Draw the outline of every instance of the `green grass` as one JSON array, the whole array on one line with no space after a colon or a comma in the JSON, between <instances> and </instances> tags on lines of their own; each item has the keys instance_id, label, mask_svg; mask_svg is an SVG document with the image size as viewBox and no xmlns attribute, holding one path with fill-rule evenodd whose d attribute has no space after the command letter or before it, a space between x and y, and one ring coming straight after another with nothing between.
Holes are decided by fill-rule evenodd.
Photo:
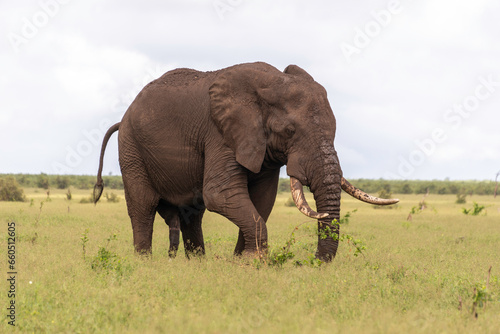
<instances>
[{"instance_id":1,"label":"green grass","mask_svg":"<svg viewBox=\"0 0 500 334\"><path fill-rule=\"evenodd\" d=\"M409 211L420 202L422 195L397 195L402 201L396 209L377 209L343 195L341 214L358 209L350 216L349 224L341 226L341 231L363 241L367 249L359 257L352 256L356 248L343 241L333 264L294 266L295 260L307 260L316 248L315 221L302 225L295 233L296 240L291 249L295 256L281 267L256 264L251 260L232 257L237 235L237 227L219 215L207 213L203 224L207 255L203 258L185 259L182 246L175 260L168 257L168 228L158 216L156 221L153 240L153 257L145 260L133 254L132 232L122 191L113 190L121 199L117 204L101 200L97 206L79 203L80 199L89 196L90 190L74 190L72 201L66 200L66 190L51 190L51 201L44 203L40 214L40 203L46 199L45 190L25 189L28 201L23 203L0 202L1 239L0 256L4 278L7 274L7 222L16 221L17 243L17 331L41 333L192 333L331 333L342 332L365 333L414 333L471 332L500 333L500 198L474 196L465 204L455 204L456 195L430 195L426 198L427 208L407 221ZM284 206L290 194L282 193L268 222L270 248L276 250L285 245L296 226L308 219L295 208ZM472 200L487 207L487 215L465 216L460 208L470 207ZM0 286L0 306L6 314L8 287L5 279ZM472 315L473 301L483 296L489 301L476 304L477 318ZM0 332L12 330L3 316ZM488 289L486 283L490 265L492 269Z\"/></svg>"}]
</instances>

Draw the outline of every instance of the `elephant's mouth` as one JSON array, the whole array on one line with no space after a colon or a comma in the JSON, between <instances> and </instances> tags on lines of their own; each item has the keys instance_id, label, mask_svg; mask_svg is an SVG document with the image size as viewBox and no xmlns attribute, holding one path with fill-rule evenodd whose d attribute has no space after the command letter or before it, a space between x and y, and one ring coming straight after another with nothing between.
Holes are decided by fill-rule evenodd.
<instances>
[{"instance_id":1,"label":"elephant's mouth","mask_svg":"<svg viewBox=\"0 0 500 334\"><path fill-rule=\"evenodd\" d=\"M313 210L308 204L303 191L303 186L301 182L296 178L291 176L290 179L291 191L294 202L299 211L305 215L311 218L316 219L322 219L328 217L330 213L319 213ZM353 197L364 202L377 205L388 205L397 203L400 199L383 199L376 197L370 195L355 187L342 177L341 180L341 186L344 191Z\"/></svg>"}]
</instances>

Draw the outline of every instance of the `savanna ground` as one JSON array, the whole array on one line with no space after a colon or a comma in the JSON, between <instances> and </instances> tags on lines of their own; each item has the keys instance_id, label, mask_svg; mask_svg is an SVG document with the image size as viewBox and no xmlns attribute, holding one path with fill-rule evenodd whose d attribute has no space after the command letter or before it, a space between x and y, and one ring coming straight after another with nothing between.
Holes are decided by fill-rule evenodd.
<instances>
[{"instance_id":1,"label":"savanna ground","mask_svg":"<svg viewBox=\"0 0 500 334\"><path fill-rule=\"evenodd\" d=\"M301 225L294 233L295 241L287 251L295 256L281 264L270 265L270 258L262 262L232 257L237 235L237 228L223 217L207 212L203 224L207 253L205 257L186 259L182 246L175 260L168 257L168 228L158 216L155 223L152 258L144 259L134 255L131 228L122 191L105 189L122 197L119 203L107 202L105 197L96 205L79 203L80 199L89 196L89 190L73 190L73 200L68 201L64 190L51 190L51 201L46 201L45 190L25 189L28 201L23 203L0 202L1 240L0 253L3 275L7 277L7 222L16 222L16 268L17 272L16 311L16 327L9 326L4 315L0 332L71 333L192 333L337 333L387 333L500 332L500 196L467 196L467 204L455 204L455 195L430 195L425 198L427 208L412 215L412 221L407 220L408 214L422 200L422 195L397 195L402 200L396 209L376 209L343 194L341 215L357 209L340 231L362 241L366 249L357 257L352 241L342 241L333 264L321 264L311 260L317 241L315 221ZM271 254L277 254L290 240L294 227L308 220L294 207L284 206L290 193L281 193L268 223ZM487 215L463 215L461 207L472 208L472 200L486 207ZM9 284L4 278L1 288L0 307L7 313Z\"/></svg>"}]
</instances>

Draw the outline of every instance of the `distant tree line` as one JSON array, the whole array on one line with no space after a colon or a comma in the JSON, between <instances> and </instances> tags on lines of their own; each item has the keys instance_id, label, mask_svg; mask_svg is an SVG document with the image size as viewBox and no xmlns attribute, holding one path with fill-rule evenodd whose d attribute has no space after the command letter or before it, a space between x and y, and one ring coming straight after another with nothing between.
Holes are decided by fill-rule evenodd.
<instances>
[{"instance_id":1,"label":"distant tree line","mask_svg":"<svg viewBox=\"0 0 500 334\"><path fill-rule=\"evenodd\" d=\"M431 194L442 194L493 195L495 188L495 181L462 181L440 180L410 180L358 179L349 180L353 185L366 192L372 194L378 194L382 192L389 194L424 194L428 192ZM279 188L279 192L290 191L289 179L280 179Z\"/></svg>"},{"instance_id":2,"label":"distant tree line","mask_svg":"<svg viewBox=\"0 0 500 334\"><path fill-rule=\"evenodd\" d=\"M493 195L495 188L495 181L467 181L433 180L428 181L422 180L410 180L358 179L351 179L350 182L357 187L368 193L377 194L383 191L389 194L424 194L428 192L432 194L460 194ZM46 189L66 189L70 187L78 189L92 189L96 181L96 176L92 175L52 175L41 173L43 174L6 174L0 175L0 179L9 177L14 178L21 187L41 188ZM109 189L123 189L123 181L120 175L114 176L103 176L104 186ZM278 192L289 192L290 188L289 179L282 178L279 182Z\"/></svg>"},{"instance_id":3,"label":"distant tree line","mask_svg":"<svg viewBox=\"0 0 500 334\"><path fill-rule=\"evenodd\" d=\"M92 189L96 181L96 175L51 175L42 173L40 174L6 174L0 175L1 178L13 177L21 187L39 188L48 189L50 188L55 189L66 189L70 187L78 189ZM121 175L115 176L103 176L104 187L111 189L123 189L123 183Z\"/></svg>"}]
</instances>

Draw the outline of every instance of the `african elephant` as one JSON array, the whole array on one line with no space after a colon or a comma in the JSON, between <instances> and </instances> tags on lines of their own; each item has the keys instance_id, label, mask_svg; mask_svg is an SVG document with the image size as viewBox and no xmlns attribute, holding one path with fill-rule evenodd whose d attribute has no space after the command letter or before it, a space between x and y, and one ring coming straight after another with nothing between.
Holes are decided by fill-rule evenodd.
<instances>
[{"instance_id":1,"label":"african elephant","mask_svg":"<svg viewBox=\"0 0 500 334\"><path fill-rule=\"evenodd\" d=\"M331 220L339 218L341 189L364 202L383 205L395 203L399 200L375 198L355 188L344 179L334 144L336 122L324 88L300 67L291 64L282 72L264 62L241 64L213 72L201 72L190 69L178 69L168 72L145 87L131 104L120 122L111 127L105 135L101 151L97 182L94 189L94 201L97 202L103 190L102 171L104 150L111 134L119 129L119 157L128 211L132 223L135 251L151 253L154 216L157 211L171 228L171 251L175 252L181 231L187 254L194 251L205 252L201 223L205 208L225 216L240 229L234 254L259 252L266 249L268 237L266 223L274 205L281 167L285 165L291 180L292 195L299 210L311 218L317 219L319 232L328 227L339 233ZM324 261L331 261L336 253L339 242L330 236L324 239L318 237L317 257ZM315 199L318 213L311 209L304 198L303 185L310 187Z\"/></svg>"}]
</instances>

